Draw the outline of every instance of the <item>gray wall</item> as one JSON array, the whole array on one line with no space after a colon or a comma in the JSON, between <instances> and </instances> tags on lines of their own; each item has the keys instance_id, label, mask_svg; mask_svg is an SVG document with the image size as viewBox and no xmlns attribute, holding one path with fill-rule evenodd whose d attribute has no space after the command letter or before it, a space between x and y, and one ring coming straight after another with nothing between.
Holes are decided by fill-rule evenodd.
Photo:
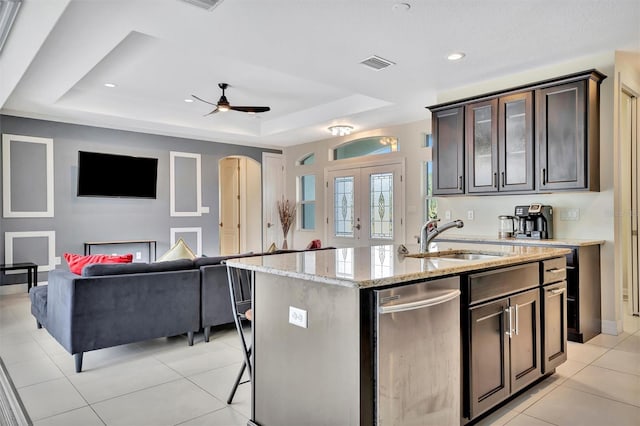
<instances>
[{"instance_id":1,"label":"gray wall","mask_svg":"<svg viewBox=\"0 0 640 426\"><path fill-rule=\"evenodd\" d=\"M0 115L0 133L53 139L54 177L54 217L30 218L12 218L0 217L0 264L5 262L5 232L55 231L55 257L62 257L65 252L83 253L83 241L157 240L157 256L162 255L170 246L170 228L202 227L202 253L215 256L219 251L218 232L218 161L225 156L242 155L252 158L261 163L262 152L281 152L266 149L109 129ZM76 197L78 150L158 158L157 199L141 199ZM170 217L169 151L201 154L202 180L202 205L210 207L210 212L194 217ZM28 156L31 150L38 156L36 164L43 164L41 145L17 144L20 149L12 149L12 210L42 210L40 201L46 192L43 188L44 170L30 170L34 158ZM40 264L47 262L46 238L15 239L13 244L14 262L31 260ZM184 161L178 158L176 172L176 203L180 204L187 199L190 203L193 196L192 174L184 173ZM26 282L25 275L0 275L0 283ZM40 273L39 280L46 280L46 273ZM182 175L187 175L187 183L180 180ZM2 186L2 173L0 173L0 189ZM63 258L61 267L67 267Z\"/></svg>"}]
</instances>

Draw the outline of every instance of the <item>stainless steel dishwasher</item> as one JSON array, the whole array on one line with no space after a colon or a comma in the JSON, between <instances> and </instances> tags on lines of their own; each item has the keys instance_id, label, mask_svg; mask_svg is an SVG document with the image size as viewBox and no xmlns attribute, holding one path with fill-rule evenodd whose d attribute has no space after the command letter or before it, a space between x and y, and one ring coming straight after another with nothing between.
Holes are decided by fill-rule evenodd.
<instances>
[{"instance_id":1,"label":"stainless steel dishwasher","mask_svg":"<svg viewBox=\"0 0 640 426\"><path fill-rule=\"evenodd\" d=\"M375 291L377 311L376 324L376 418L378 426L425 425L455 425L460 423L460 352L459 277L452 277Z\"/></svg>"}]
</instances>

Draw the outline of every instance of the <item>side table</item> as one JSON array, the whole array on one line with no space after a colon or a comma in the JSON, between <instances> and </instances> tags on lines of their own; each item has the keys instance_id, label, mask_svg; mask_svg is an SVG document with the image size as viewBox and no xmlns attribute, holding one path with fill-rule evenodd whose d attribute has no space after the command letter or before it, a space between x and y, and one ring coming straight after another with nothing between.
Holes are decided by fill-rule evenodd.
<instances>
[{"instance_id":1,"label":"side table","mask_svg":"<svg viewBox=\"0 0 640 426\"><path fill-rule=\"evenodd\" d=\"M34 263L30 262L21 262L23 263L5 264L0 264L0 272L12 270L26 270L28 279L28 287L27 292L29 292L30 288L37 286L37 273L38 265Z\"/></svg>"}]
</instances>

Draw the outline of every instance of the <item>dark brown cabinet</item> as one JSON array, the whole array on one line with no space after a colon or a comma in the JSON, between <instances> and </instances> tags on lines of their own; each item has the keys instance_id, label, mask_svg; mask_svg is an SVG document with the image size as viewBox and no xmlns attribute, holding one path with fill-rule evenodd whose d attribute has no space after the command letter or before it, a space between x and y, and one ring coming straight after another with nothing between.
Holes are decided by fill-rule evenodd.
<instances>
[{"instance_id":1,"label":"dark brown cabinet","mask_svg":"<svg viewBox=\"0 0 640 426\"><path fill-rule=\"evenodd\" d=\"M433 195L464 194L464 107L459 107L440 111L434 113L432 131L434 141L433 148L433 174L434 178Z\"/></svg>"},{"instance_id":2,"label":"dark brown cabinet","mask_svg":"<svg viewBox=\"0 0 640 426\"><path fill-rule=\"evenodd\" d=\"M593 72L589 78L561 85L541 89L537 90L538 121L538 177L541 191L570 190L588 189L595 191L599 191L599 85L603 75Z\"/></svg>"},{"instance_id":3,"label":"dark brown cabinet","mask_svg":"<svg viewBox=\"0 0 640 426\"><path fill-rule=\"evenodd\" d=\"M463 415L470 421L533 382L542 376L541 361L541 327L540 318L541 312L538 262L534 263L471 274L466 279L467 286L463 288L462 323L469 327L462 330L463 340Z\"/></svg>"},{"instance_id":4,"label":"dark brown cabinet","mask_svg":"<svg viewBox=\"0 0 640 426\"><path fill-rule=\"evenodd\" d=\"M566 271L566 258L558 258L542 262L543 285L541 289L542 313L542 363L543 373L550 373L567 359L567 294Z\"/></svg>"},{"instance_id":5,"label":"dark brown cabinet","mask_svg":"<svg viewBox=\"0 0 640 426\"><path fill-rule=\"evenodd\" d=\"M599 191L599 96L600 82L607 77L595 70L582 72L484 95L429 107L432 112L434 185L434 195L476 194L548 192L566 190L584 190Z\"/></svg>"},{"instance_id":6,"label":"dark brown cabinet","mask_svg":"<svg viewBox=\"0 0 640 426\"><path fill-rule=\"evenodd\" d=\"M524 92L485 101L470 104L465 107L466 121L466 134L465 139L466 151L467 193L508 192L534 190L533 102L532 92Z\"/></svg>"},{"instance_id":7,"label":"dark brown cabinet","mask_svg":"<svg viewBox=\"0 0 640 426\"><path fill-rule=\"evenodd\" d=\"M470 373L471 397L471 418L475 417L542 376L540 360L540 313L539 290L534 289L523 293L470 309L471 364Z\"/></svg>"}]
</instances>

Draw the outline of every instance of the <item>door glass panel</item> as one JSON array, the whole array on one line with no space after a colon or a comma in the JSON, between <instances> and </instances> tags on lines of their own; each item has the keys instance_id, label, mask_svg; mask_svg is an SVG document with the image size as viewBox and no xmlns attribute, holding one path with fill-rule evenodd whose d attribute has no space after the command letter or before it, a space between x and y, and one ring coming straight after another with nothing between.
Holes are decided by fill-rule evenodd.
<instances>
[{"instance_id":1,"label":"door glass panel","mask_svg":"<svg viewBox=\"0 0 640 426\"><path fill-rule=\"evenodd\" d=\"M381 245L372 247L371 248L371 276L377 279L389 277L393 275L393 245Z\"/></svg>"},{"instance_id":2,"label":"door glass panel","mask_svg":"<svg viewBox=\"0 0 640 426\"><path fill-rule=\"evenodd\" d=\"M575 182L578 178L578 158L576 138L579 131L577 127L578 119L577 115L578 107L577 92L574 90L555 93L547 98L547 161L547 177L549 182Z\"/></svg>"},{"instance_id":3,"label":"door glass panel","mask_svg":"<svg viewBox=\"0 0 640 426\"><path fill-rule=\"evenodd\" d=\"M505 173L505 184L508 185L522 184L526 183L527 161L527 157L526 144L527 140L525 100L506 103L505 118L505 146L505 151L506 157L505 164L506 168Z\"/></svg>"},{"instance_id":4,"label":"door glass panel","mask_svg":"<svg viewBox=\"0 0 640 426\"><path fill-rule=\"evenodd\" d=\"M376 173L370 175L370 238L375 239L393 239L393 173Z\"/></svg>"},{"instance_id":5,"label":"door glass panel","mask_svg":"<svg viewBox=\"0 0 640 426\"><path fill-rule=\"evenodd\" d=\"M352 248L341 248L336 250L335 256L336 264L336 276L346 278L354 278L354 261L353 263L354 249Z\"/></svg>"},{"instance_id":6,"label":"door glass panel","mask_svg":"<svg viewBox=\"0 0 640 426\"><path fill-rule=\"evenodd\" d=\"M347 176L345 177L337 177L334 181L334 221L335 227L334 234L338 237L354 237L354 176Z\"/></svg>"},{"instance_id":7,"label":"door glass panel","mask_svg":"<svg viewBox=\"0 0 640 426\"><path fill-rule=\"evenodd\" d=\"M493 177L492 162L492 116L491 105L473 109L474 113L474 182L475 186L491 186Z\"/></svg>"}]
</instances>

